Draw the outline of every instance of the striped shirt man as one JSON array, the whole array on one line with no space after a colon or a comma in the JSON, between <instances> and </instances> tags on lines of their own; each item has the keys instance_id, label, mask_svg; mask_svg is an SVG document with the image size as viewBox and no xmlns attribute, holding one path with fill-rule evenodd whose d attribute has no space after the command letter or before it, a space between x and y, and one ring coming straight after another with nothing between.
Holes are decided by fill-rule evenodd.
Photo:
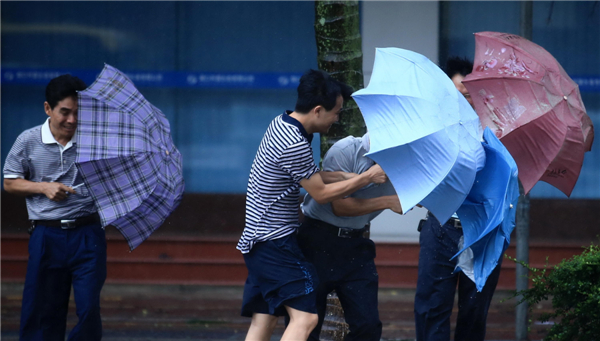
<instances>
[{"instance_id":1,"label":"striped shirt man","mask_svg":"<svg viewBox=\"0 0 600 341\"><path fill-rule=\"evenodd\" d=\"M260 145L252 166L247 189L246 210L246 221L245 228L237 246L238 250L245 254L249 252L255 243L284 237L295 232L299 224L298 207L300 180L309 178L320 170L315 163L311 146L312 134L308 134L300 122L288 115L292 112L287 111L271 122Z\"/></svg>"},{"instance_id":2,"label":"striped shirt man","mask_svg":"<svg viewBox=\"0 0 600 341\"><path fill-rule=\"evenodd\" d=\"M64 146L57 142L51 132L48 118L44 124L27 130L19 135L7 157L3 171L5 179L23 179L35 182L59 182L70 187L76 187L77 194L69 194L65 200L53 201L43 194L30 195L26 197L26 203L30 220L43 220L72 219L89 215L97 211L91 196L87 195L86 189L74 163L76 159L76 146L74 137Z\"/></svg>"}]
</instances>

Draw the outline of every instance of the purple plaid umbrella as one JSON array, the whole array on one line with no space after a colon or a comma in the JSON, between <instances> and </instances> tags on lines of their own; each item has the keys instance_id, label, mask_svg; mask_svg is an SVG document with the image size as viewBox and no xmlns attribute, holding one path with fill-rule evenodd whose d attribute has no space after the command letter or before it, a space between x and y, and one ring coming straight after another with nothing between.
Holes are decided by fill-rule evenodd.
<instances>
[{"instance_id":1,"label":"purple plaid umbrella","mask_svg":"<svg viewBox=\"0 0 600 341\"><path fill-rule=\"evenodd\" d=\"M113 225L123 234L132 250L138 246L156 230L180 203L184 189L181 155L174 145L170 133L169 122L161 111L146 100L128 77L112 66L106 64L100 75L90 87L78 93L79 115L77 133L77 166L97 207L103 226Z\"/></svg>"}]
</instances>

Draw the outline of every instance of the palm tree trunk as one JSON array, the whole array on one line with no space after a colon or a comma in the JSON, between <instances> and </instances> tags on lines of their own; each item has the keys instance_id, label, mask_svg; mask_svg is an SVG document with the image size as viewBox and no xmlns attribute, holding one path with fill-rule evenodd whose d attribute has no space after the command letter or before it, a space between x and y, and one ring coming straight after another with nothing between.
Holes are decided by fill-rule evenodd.
<instances>
[{"instance_id":1,"label":"palm tree trunk","mask_svg":"<svg viewBox=\"0 0 600 341\"><path fill-rule=\"evenodd\" d=\"M362 40L360 34L360 26L359 5L358 1L315 1L315 29L318 57L318 68L327 72L334 78L351 86L356 90L362 89L364 85L362 67ZM321 160L332 145L339 140L349 135L362 136L366 131L366 126L357 105L353 99L345 104L340 117L340 122L332 126L328 133L321 135ZM342 341L348 332L348 326L345 322L343 310L336 293L332 292L328 295L326 316L321 331L320 340Z\"/></svg>"},{"instance_id":2,"label":"palm tree trunk","mask_svg":"<svg viewBox=\"0 0 600 341\"><path fill-rule=\"evenodd\" d=\"M351 86L356 90L362 89L364 85L362 67L362 41L359 28L360 21L358 1L315 1L315 29L318 57L318 68L327 72L334 78ZM329 148L340 139L349 135L362 136L366 131L366 126L356 103L352 100L344 105L339 124L332 126L329 132L321 135L321 157L323 157Z\"/></svg>"}]
</instances>

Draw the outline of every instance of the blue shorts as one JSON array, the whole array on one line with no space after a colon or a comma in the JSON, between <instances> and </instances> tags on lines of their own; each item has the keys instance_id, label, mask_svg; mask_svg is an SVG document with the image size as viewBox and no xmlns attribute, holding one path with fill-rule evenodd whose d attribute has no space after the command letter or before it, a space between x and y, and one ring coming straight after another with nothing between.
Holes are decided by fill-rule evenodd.
<instances>
[{"instance_id":1,"label":"blue shorts","mask_svg":"<svg viewBox=\"0 0 600 341\"><path fill-rule=\"evenodd\" d=\"M316 271L313 265L306 260L297 243L295 233L282 238L256 243L248 254L243 254L248 271L248 277L245 283L241 316L252 317L253 313L259 313L277 316L287 316L286 306L305 312L317 314L315 290L318 282Z\"/></svg>"}]
</instances>

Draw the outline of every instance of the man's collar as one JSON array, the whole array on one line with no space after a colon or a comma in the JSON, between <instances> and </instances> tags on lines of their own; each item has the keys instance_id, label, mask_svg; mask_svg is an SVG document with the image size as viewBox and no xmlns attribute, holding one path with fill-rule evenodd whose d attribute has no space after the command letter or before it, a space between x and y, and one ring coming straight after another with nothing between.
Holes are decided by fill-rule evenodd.
<instances>
[{"instance_id":1,"label":"man's collar","mask_svg":"<svg viewBox=\"0 0 600 341\"><path fill-rule=\"evenodd\" d=\"M41 134L42 142L45 144L60 144L54 137L49 126L50 118L48 118L42 126L41 130ZM74 144L76 140L75 138L75 134L77 134L77 130L69 142L63 147L67 148Z\"/></svg>"},{"instance_id":2,"label":"man's collar","mask_svg":"<svg viewBox=\"0 0 600 341\"><path fill-rule=\"evenodd\" d=\"M293 112L290 110L286 110L282 116L283 121L287 123L291 124L299 128L299 130L303 136L307 139L309 143L311 143L313 138L313 134L308 134L306 130L302 124L299 121L289 115Z\"/></svg>"},{"instance_id":3,"label":"man's collar","mask_svg":"<svg viewBox=\"0 0 600 341\"><path fill-rule=\"evenodd\" d=\"M48 118L42 126L41 131L42 138L42 142L46 144L51 144L58 143L55 139L51 132L50 128L49 123L50 118Z\"/></svg>"}]
</instances>

